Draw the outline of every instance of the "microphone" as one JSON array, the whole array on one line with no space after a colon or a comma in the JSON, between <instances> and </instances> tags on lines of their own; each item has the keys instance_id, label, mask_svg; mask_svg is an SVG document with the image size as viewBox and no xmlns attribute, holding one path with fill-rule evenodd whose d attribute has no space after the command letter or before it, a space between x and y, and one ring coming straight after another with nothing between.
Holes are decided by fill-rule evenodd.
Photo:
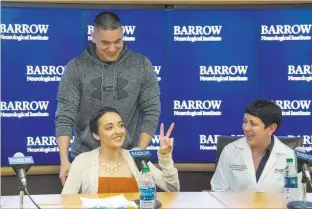
<instances>
[{"instance_id":1,"label":"microphone","mask_svg":"<svg viewBox=\"0 0 312 209\"><path fill-rule=\"evenodd\" d=\"M18 177L20 181L23 188L27 188L26 174L27 172L34 163L33 158L30 156L24 156L24 154L20 152L18 152L14 154L13 157L8 157L9 164L13 169L15 173Z\"/></svg>"},{"instance_id":2,"label":"microphone","mask_svg":"<svg viewBox=\"0 0 312 209\"><path fill-rule=\"evenodd\" d=\"M32 198L29 193L27 187L26 174L30 168L34 163L33 158L30 156L24 156L24 154L20 152L18 152L14 154L13 157L8 157L9 165L11 166L15 173L18 177L21 183L20 190L20 208L23 208L24 190L30 199L38 209L41 209Z\"/></svg>"},{"instance_id":3,"label":"microphone","mask_svg":"<svg viewBox=\"0 0 312 209\"><path fill-rule=\"evenodd\" d=\"M139 171L141 171L144 166L147 166L147 162L149 161L152 156L152 154L147 150L129 150L129 152L134 160Z\"/></svg>"},{"instance_id":4,"label":"microphone","mask_svg":"<svg viewBox=\"0 0 312 209\"><path fill-rule=\"evenodd\" d=\"M139 171L141 171L143 167L146 167L148 162L152 156L152 154L147 150L129 150L129 152L134 160ZM162 203L159 200L155 199L155 204L153 208L156 209L158 209L162 207ZM138 199L133 201L139 206L140 204L140 199Z\"/></svg>"},{"instance_id":5,"label":"microphone","mask_svg":"<svg viewBox=\"0 0 312 209\"><path fill-rule=\"evenodd\" d=\"M309 171L309 166L311 165L312 161L312 155L308 154L305 149L304 147L298 147L295 149L296 165L298 174L301 171L309 182L312 188L312 186L311 175Z\"/></svg>"}]
</instances>

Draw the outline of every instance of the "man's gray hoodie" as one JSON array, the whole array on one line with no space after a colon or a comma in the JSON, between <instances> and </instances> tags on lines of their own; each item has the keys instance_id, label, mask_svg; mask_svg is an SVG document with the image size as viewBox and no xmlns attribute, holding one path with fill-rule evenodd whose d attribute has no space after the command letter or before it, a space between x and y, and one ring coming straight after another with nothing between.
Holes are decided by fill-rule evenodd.
<instances>
[{"instance_id":1,"label":"man's gray hoodie","mask_svg":"<svg viewBox=\"0 0 312 209\"><path fill-rule=\"evenodd\" d=\"M71 151L72 158L83 152L89 151L96 148L101 144L92 136L89 126L89 121L92 114L96 111L105 106L109 106L117 109L120 113L127 131L123 148L130 149L138 145L138 139L140 132L145 132L153 136L155 134L159 119L160 113L160 94L159 85L151 63L147 58L139 54L129 50L125 44L121 53L116 61L109 64L102 61L98 58L95 52L95 46L92 42L81 55L69 61L61 80L59 86L57 98L58 102L55 120L56 132L56 136L72 136L72 127L75 131L75 139ZM141 115L144 117L140 126Z\"/></svg>"}]
</instances>

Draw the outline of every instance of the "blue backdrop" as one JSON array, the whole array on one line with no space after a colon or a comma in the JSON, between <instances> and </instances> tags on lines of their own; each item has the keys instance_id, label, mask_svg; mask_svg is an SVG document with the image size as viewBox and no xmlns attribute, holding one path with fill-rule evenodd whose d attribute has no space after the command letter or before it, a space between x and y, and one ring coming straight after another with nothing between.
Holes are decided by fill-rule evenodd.
<instances>
[{"instance_id":1,"label":"blue backdrop","mask_svg":"<svg viewBox=\"0 0 312 209\"><path fill-rule=\"evenodd\" d=\"M256 84L257 97L264 97L276 101L281 107L283 111L283 123L278 133L284 135L302 136L308 151L311 151L312 133L311 129L312 119L311 115L312 107L311 101L312 95L312 70L311 68L312 42L311 38L312 34L311 25L312 10L304 9L293 9L283 10L271 9L269 10L261 10L257 12L255 16L256 36L256 65L257 67L255 80ZM269 40L273 37L278 40Z\"/></svg>"},{"instance_id":2,"label":"blue backdrop","mask_svg":"<svg viewBox=\"0 0 312 209\"><path fill-rule=\"evenodd\" d=\"M174 135L176 139L175 159L185 162L214 162L215 156L216 140L207 140L210 138L214 138L218 135L237 135L242 133L240 128L245 104L254 98L254 75L255 71L254 42L254 30L253 11L242 11L238 10L230 11L200 11L191 10L187 11L172 11L169 31L170 35L170 74L169 72L171 86L169 96L170 118L177 123ZM187 37L198 38L201 41L180 41ZM182 115L195 111L200 114L195 116L189 115ZM219 82L212 79L220 79Z\"/></svg>"},{"instance_id":3,"label":"blue backdrop","mask_svg":"<svg viewBox=\"0 0 312 209\"><path fill-rule=\"evenodd\" d=\"M307 9L222 10L111 10L119 15L124 26L125 43L133 50L147 56L152 62L160 84L162 112L160 122L164 122L167 129L172 121L176 123L175 129L172 135L175 139L174 162L214 162L216 145L218 135L243 135L241 128L244 108L254 98L267 98L275 101L282 107L284 115L282 126L277 135L303 136L306 148L312 143L311 120L312 73L311 60L312 47L311 43L312 11ZM2 8L1 40L2 54L1 145L2 166L8 165L7 157L12 156L17 152L22 152L26 155L32 155L36 165L50 165L59 164L59 156L55 137L54 116L56 109L56 98L58 83L65 69L64 67L68 61L82 52L90 39L90 33L95 16L104 10L47 8ZM159 145L159 127L149 148L153 153L153 161L156 160L156 150Z\"/></svg>"}]
</instances>

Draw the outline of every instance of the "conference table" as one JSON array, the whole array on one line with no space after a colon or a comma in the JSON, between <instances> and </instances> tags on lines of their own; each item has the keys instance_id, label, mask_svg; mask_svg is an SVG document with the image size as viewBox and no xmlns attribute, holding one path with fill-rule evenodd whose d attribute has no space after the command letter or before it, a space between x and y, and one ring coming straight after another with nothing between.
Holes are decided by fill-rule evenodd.
<instances>
[{"instance_id":1,"label":"conference table","mask_svg":"<svg viewBox=\"0 0 312 209\"><path fill-rule=\"evenodd\" d=\"M255 208L287 208L282 194L254 193L242 193L198 192L158 192L156 198L162 202L162 208ZM80 197L91 198L105 198L115 196L120 194L105 194L73 195L50 194L46 195L32 195L33 200L38 204L40 208L81 208L81 202ZM1 196L1 208L19 208L19 196ZM123 193L124 197L129 200L135 200L139 198L139 193ZM26 195L24 198L24 208L37 208ZM307 200L312 202L312 194L307 194Z\"/></svg>"}]
</instances>

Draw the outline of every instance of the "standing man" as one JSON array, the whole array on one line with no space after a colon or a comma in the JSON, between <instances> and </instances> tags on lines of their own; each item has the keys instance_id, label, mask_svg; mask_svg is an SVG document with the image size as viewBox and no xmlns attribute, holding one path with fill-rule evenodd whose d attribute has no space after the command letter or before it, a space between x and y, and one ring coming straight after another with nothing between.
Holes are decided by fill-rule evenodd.
<instances>
[{"instance_id":1,"label":"standing man","mask_svg":"<svg viewBox=\"0 0 312 209\"><path fill-rule=\"evenodd\" d=\"M75 139L72 145L71 154L71 160L81 153L95 149L99 146L98 140L94 139L88 127L90 118L93 113L104 106L111 106L118 110L121 114L127 133L127 137L122 148L129 149L136 147L144 149L148 146L153 135L155 134L159 119L160 113L160 92L158 82L151 63L147 58L128 49L123 42L123 29L119 18L116 14L109 12L103 12L96 17L94 23L94 30L92 34L92 41L81 55L73 59L68 62L66 68L59 85L57 98L58 102L55 120L56 132L60 156L60 176L63 186L71 165L69 158L69 146L73 127L75 132Z\"/></svg>"}]
</instances>

